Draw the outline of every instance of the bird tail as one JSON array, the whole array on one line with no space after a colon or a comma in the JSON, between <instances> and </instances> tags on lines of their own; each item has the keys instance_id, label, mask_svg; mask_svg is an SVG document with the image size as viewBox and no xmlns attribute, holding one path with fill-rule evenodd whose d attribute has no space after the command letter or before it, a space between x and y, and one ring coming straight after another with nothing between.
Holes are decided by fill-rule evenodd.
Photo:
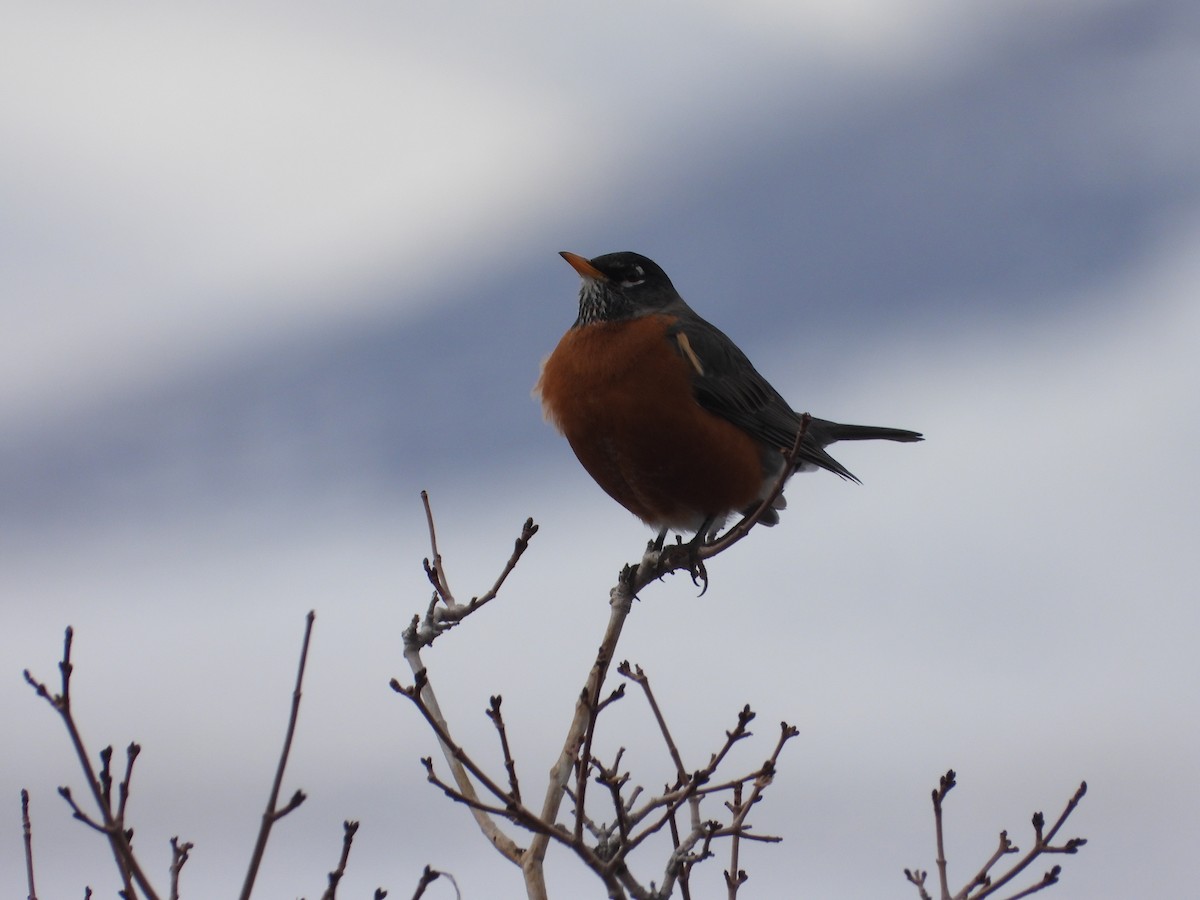
<instances>
[{"instance_id":1,"label":"bird tail","mask_svg":"<svg viewBox=\"0 0 1200 900\"><path fill-rule=\"evenodd\" d=\"M887 440L903 442L923 441L923 435L914 431L885 427L842 424L814 418L809 427L809 434L824 447L839 441L854 440Z\"/></svg>"},{"instance_id":2,"label":"bird tail","mask_svg":"<svg viewBox=\"0 0 1200 900\"><path fill-rule=\"evenodd\" d=\"M825 469L857 484L861 480L825 451L825 447L838 441L857 440L889 440L903 442L923 441L923 434L908 430L873 426L850 425L812 418L809 424L798 461L797 470L813 466Z\"/></svg>"}]
</instances>

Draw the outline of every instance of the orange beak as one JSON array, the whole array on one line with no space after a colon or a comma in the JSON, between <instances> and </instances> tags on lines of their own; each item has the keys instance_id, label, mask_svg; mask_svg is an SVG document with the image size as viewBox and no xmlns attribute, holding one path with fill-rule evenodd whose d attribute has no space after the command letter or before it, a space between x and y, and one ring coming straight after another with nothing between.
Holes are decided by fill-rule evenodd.
<instances>
[{"instance_id":1,"label":"orange beak","mask_svg":"<svg viewBox=\"0 0 1200 900\"><path fill-rule=\"evenodd\" d=\"M591 264L588 259L580 255L567 251L561 251L560 254L576 271L581 277L593 280L602 281L608 281L607 276Z\"/></svg>"}]
</instances>

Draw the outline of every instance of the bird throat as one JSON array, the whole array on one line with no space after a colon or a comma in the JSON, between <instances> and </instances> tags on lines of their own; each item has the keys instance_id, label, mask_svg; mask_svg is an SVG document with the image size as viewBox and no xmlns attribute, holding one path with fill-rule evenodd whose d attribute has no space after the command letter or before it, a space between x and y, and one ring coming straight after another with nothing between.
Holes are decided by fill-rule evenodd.
<instances>
[{"instance_id":1,"label":"bird throat","mask_svg":"<svg viewBox=\"0 0 1200 900\"><path fill-rule=\"evenodd\" d=\"M585 278L580 289L579 300L579 309L575 327L627 318L634 316L634 307L621 294L611 291L605 283L596 280Z\"/></svg>"}]
</instances>

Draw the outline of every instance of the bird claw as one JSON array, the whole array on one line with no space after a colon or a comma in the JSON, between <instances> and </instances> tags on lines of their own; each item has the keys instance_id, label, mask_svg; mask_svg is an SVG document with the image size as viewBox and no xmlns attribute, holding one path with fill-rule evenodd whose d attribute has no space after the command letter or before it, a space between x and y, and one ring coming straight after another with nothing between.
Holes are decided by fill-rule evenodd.
<instances>
[{"instance_id":1,"label":"bird claw","mask_svg":"<svg viewBox=\"0 0 1200 900\"><path fill-rule=\"evenodd\" d=\"M709 583L706 568L702 559L698 556L698 547L689 552L688 565L688 572L694 585L701 588L700 592L698 596L702 596L706 593Z\"/></svg>"},{"instance_id":2,"label":"bird claw","mask_svg":"<svg viewBox=\"0 0 1200 900\"><path fill-rule=\"evenodd\" d=\"M655 557L657 576L660 580L666 575L682 569L687 571L694 585L701 587L699 596L703 596L707 590L709 582L706 568L700 554L706 544L699 535L685 543L677 536L676 543L663 549L655 550L655 542L650 542L644 559Z\"/></svg>"}]
</instances>

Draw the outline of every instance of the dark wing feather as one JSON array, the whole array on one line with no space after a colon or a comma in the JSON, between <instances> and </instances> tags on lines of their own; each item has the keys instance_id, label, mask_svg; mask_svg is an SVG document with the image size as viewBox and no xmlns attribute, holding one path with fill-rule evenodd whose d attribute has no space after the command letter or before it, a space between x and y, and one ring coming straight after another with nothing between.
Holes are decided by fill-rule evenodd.
<instances>
[{"instance_id":1,"label":"dark wing feather","mask_svg":"<svg viewBox=\"0 0 1200 900\"><path fill-rule=\"evenodd\" d=\"M697 401L709 411L726 419L765 444L786 452L791 449L801 425L801 417L753 366L745 355L723 332L687 308L681 311L672 333L684 336L702 371L693 370L693 385ZM835 424L813 418L798 453L798 462L812 464L854 481L859 479L824 451L823 446L838 439L827 427Z\"/></svg>"}]
</instances>

